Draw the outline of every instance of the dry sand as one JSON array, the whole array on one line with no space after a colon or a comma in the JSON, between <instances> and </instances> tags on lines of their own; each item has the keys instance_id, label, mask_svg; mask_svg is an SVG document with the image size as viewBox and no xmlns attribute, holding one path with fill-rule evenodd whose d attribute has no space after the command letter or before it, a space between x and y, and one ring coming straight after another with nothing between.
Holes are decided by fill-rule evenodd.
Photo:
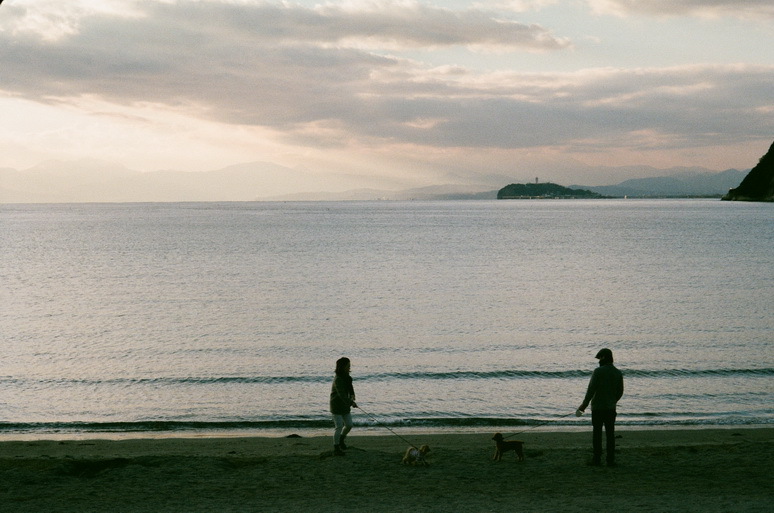
<instances>
[{"instance_id":1,"label":"dry sand","mask_svg":"<svg viewBox=\"0 0 774 513\"><path fill-rule=\"evenodd\" d=\"M0 443L0 512L128 512L335 512L582 512L586 511L645 512L769 512L774 510L774 428L671 430L640 430L619 427L617 468L587 466L590 455L590 432L526 432L516 437L525 441L526 461L517 462L512 452L501 462L493 462L492 433L404 435L413 445L428 443L432 449L427 468L401 465L401 456L408 444L396 436L359 436L356 429L349 437L350 448L344 457L330 456L330 437L290 438L192 438L115 440L18 441Z\"/></svg>"}]
</instances>

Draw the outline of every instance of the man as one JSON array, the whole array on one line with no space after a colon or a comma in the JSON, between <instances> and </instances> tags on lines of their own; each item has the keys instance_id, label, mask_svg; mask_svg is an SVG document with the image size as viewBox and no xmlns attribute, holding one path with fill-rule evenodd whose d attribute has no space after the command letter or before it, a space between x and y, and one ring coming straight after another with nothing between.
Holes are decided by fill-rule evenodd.
<instances>
[{"instance_id":1,"label":"man","mask_svg":"<svg viewBox=\"0 0 774 513\"><path fill-rule=\"evenodd\" d=\"M606 437L606 460L608 466L615 466L615 434L614 427L617 413L616 406L624 391L623 375L613 364L613 355L610 349L604 348L599 351L596 356L599 361L599 366L592 374L585 397L577 412L579 416L584 412L587 406L591 403L593 432L593 465L600 465L602 452L602 430L604 426Z\"/></svg>"}]
</instances>

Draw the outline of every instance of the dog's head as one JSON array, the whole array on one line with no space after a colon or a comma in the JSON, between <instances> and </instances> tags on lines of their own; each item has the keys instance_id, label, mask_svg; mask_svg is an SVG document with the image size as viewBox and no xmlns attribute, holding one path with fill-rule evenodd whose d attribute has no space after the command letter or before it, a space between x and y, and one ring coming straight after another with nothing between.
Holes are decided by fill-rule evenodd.
<instances>
[{"instance_id":1,"label":"dog's head","mask_svg":"<svg viewBox=\"0 0 774 513\"><path fill-rule=\"evenodd\" d=\"M430 451L430 449L428 445L423 445L418 449L420 454L423 456L429 453Z\"/></svg>"},{"instance_id":2,"label":"dog's head","mask_svg":"<svg viewBox=\"0 0 774 513\"><path fill-rule=\"evenodd\" d=\"M493 440L497 442L500 442L504 440L504 439L501 433L495 433L491 440Z\"/></svg>"}]
</instances>

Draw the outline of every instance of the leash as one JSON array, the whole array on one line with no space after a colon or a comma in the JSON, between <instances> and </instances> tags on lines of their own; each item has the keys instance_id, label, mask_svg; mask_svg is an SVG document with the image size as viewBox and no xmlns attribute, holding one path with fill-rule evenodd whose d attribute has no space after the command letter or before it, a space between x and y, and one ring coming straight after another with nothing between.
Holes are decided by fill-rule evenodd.
<instances>
[{"instance_id":1,"label":"leash","mask_svg":"<svg viewBox=\"0 0 774 513\"><path fill-rule=\"evenodd\" d=\"M415 449L419 448L413 444L402 436L397 433L392 429L388 426L382 423L375 417L369 413L359 406L354 406L363 412L367 416L377 424L382 427L386 429L399 438L405 442L409 444L409 446Z\"/></svg>"},{"instance_id":2,"label":"leash","mask_svg":"<svg viewBox=\"0 0 774 513\"><path fill-rule=\"evenodd\" d=\"M549 421L532 426L531 426L523 430L504 437L503 439L507 439L517 435L525 432L529 430L549 424L554 421ZM558 417L558 419L561 419L576 414L575 412L571 412L571 413Z\"/></svg>"},{"instance_id":3,"label":"leash","mask_svg":"<svg viewBox=\"0 0 774 513\"><path fill-rule=\"evenodd\" d=\"M376 417L368 412L358 405L354 407L358 409L379 426L386 429L406 443L411 447L418 450L418 447L402 436L394 431L393 429L379 421ZM527 428L523 430L504 437L504 439L507 439L532 429L547 425L553 421L548 421ZM575 414L575 412L570 413L557 418L561 419Z\"/></svg>"}]
</instances>

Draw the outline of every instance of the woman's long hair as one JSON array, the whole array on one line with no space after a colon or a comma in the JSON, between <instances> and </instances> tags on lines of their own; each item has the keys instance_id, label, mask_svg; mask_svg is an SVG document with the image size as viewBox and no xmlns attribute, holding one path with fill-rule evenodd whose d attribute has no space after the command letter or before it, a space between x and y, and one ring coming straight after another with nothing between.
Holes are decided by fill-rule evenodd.
<instances>
[{"instance_id":1,"label":"woman's long hair","mask_svg":"<svg viewBox=\"0 0 774 513\"><path fill-rule=\"evenodd\" d=\"M345 357L341 357L343 358L338 359L336 363L336 368L335 373L338 375L348 375L348 367L350 364L350 359Z\"/></svg>"}]
</instances>

